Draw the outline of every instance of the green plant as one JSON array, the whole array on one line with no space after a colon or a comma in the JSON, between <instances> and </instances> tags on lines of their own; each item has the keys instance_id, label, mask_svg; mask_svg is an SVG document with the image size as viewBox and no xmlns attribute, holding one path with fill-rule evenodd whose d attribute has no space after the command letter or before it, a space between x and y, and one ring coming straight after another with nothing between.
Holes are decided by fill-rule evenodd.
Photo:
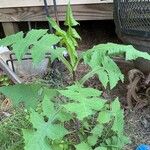
<instances>
[{"instance_id":1,"label":"green plant","mask_svg":"<svg viewBox=\"0 0 150 150\"><path fill-rule=\"evenodd\" d=\"M16 33L18 34L11 35L5 38L0 40L0 45L6 46L10 46L15 54L15 55L18 60L21 60L27 52L31 52L33 60L34 63L38 63L42 61L45 57L45 53L49 52L53 49L53 45L57 44L60 40L61 39L57 36L53 34L48 34L47 32L48 30L41 29L39 30L34 29L25 34L22 32ZM60 48L58 48L58 51L62 49Z\"/></svg>"},{"instance_id":2,"label":"green plant","mask_svg":"<svg viewBox=\"0 0 150 150\"><path fill-rule=\"evenodd\" d=\"M38 63L44 59L45 53L50 52L51 54L51 60L52 62L57 58L64 63L64 64L73 76L73 81L77 80L76 79L75 73L78 65L81 59L83 58L85 64L89 65L91 67L91 71L81 79L80 83L82 84L89 78L96 74L98 75L99 79L102 83L105 88L109 85L111 89L116 86L116 85L120 79L123 83L124 77L119 68L112 58L112 56L116 56L120 55L125 56L125 60L134 60L139 57L141 57L150 60L150 55L145 52L141 52L137 50L131 45L123 45L111 43L104 44L100 44L95 46L91 49L84 52L79 56L77 52L76 47L78 46L77 41L80 37L76 30L75 31L74 26L78 25L78 22L74 19L70 4L69 4L67 9L65 25L68 27L67 31L62 30L52 18L48 18L48 20L52 26L56 31L56 35L47 33L47 30L33 30L29 31L26 35L22 32L12 35L0 40L0 45L6 46L10 46L15 54L18 60L21 60L24 56L26 52L31 52L34 63ZM64 51L67 51L69 56L69 60L66 59L64 55L63 56ZM55 50L53 45L57 44L58 45Z\"/></svg>"},{"instance_id":3,"label":"green plant","mask_svg":"<svg viewBox=\"0 0 150 150\"><path fill-rule=\"evenodd\" d=\"M56 31L56 35L60 37L61 37L60 45L66 47L66 51L68 52L69 58L71 60L67 61L62 54L56 52L55 55L58 59L59 59L65 64L67 68L69 68L70 73L73 75L73 79L75 82L76 78L75 73L77 67L80 60L76 49L78 45L77 40L77 39L81 39L80 35L78 33L75 29L74 27L78 25L79 23L74 19L71 7L69 2L67 10L66 17L64 25L68 27L67 31L62 30L53 19L49 17L48 20L52 26Z\"/></svg>"},{"instance_id":4,"label":"green plant","mask_svg":"<svg viewBox=\"0 0 150 150\"><path fill-rule=\"evenodd\" d=\"M49 89L47 93L45 93L41 103L40 110L30 110L29 120L33 127L28 129L23 129L23 137L25 140L25 145L24 149L27 150L33 149L40 150L42 149L47 150L47 149L60 150L76 149L79 150L87 149L91 150L104 149L111 150L116 149L120 150L128 141L128 138L124 134L123 130L124 126L124 119L123 110L121 110L120 105L118 98L111 103L101 97L100 97L102 92L92 88L84 88L77 84L74 85L70 86L63 90L59 90ZM73 126L75 126L74 130L70 130L64 125L70 120L74 120ZM70 136L71 134L75 134L75 137L78 138L78 142L71 141ZM1 88L0 90L5 94L11 91L11 89ZM26 93L27 89L19 92L17 97ZM38 93L42 87L40 87ZM31 86L33 87L33 83ZM35 87L37 87L36 83Z\"/></svg>"},{"instance_id":5,"label":"green plant","mask_svg":"<svg viewBox=\"0 0 150 150\"><path fill-rule=\"evenodd\" d=\"M53 19L49 18L48 19L51 24L56 31L56 35L48 34L46 30L31 30L26 35L20 32L0 40L0 45L6 46L10 46L18 59L20 60L27 51L31 52L33 58L33 62L37 63L43 59L46 52L51 52L51 60L53 61L57 58L62 61L73 76L75 82L75 72L80 61L83 58L84 63L90 66L91 71L73 85L63 89L51 89L40 84L23 84L5 87L0 88L0 92L12 99L15 105L19 105L23 101L29 113L29 122L34 126L31 128L23 130L23 137L25 141L25 150L35 149L38 150L44 149L63 150L73 149L80 150L86 149L89 150L121 150L124 145L128 143L128 138L123 134L124 120L123 110L120 108L120 104L117 98L112 102L105 100L101 97L101 92L95 89L82 87L85 81L96 74L104 87L114 88L120 79L123 83L124 77L117 65L113 60L113 56L124 55L126 60L133 60L140 57L150 60L150 56L148 53L140 52L130 45L128 46L110 43L98 45L87 51L83 52L81 56L78 55L76 50L77 44L76 40L81 38L73 27L78 24L73 17L70 5L68 7L65 24L69 29L66 31L62 30ZM64 50L68 51L69 59L66 59L63 54ZM65 125L73 121L73 130ZM76 141L71 140L71 135L75 135ZM57 44L56 49L52 46ZM38 104L38 109L35 108Z\"/></svg>"},{"instance_id":6,"label":"green plant","mask_svg":"<svg viewBox=\"0 0 150 150\"><path fill-rule=\"evenodd\" d=\"M11 82L7 76L5 75L0 75L0 87L3 86L7 86L11 84Z\"/></svg>"},{"instance_id":7,"label":"green plant","mask_svg":"<svg viewBox=\"0 0 150 150\"><path fill-rule=\"evenodd\" d=\"M91 71L83 77L80 81L81 85L82 84L89 78L96 74L98 75L99 79L102 83L102 85L106 88L109 84L110 89L114 88L117 84L119 80L124 81L124 76L114 60L113 59L114 56L120 56L125 57L125 60L134 60L141 57L142 58L149 60L150 60L150 56L149 54L145 52L141 52L137 50L131 45L125 45L110 43L106 43L108 44L100 44L95 46L91 49L87 51L83 54L83 57L85 64L89 65L91 69Z\"/></svg>"},{"instance_id":8,"label":"green plant","mask_svg":"<svg viewBox=\"0 0 150 150\"><path fill-rule=\"evenodd\" d=\"M70 62L65 59L63 55L57 52L55 52L55 56L62 61L69 70L73 75L73 81L77 80L76 79L75 73L77 69L77 67L81 59L83 58L85 64L89 65L91 67L91 71L81 79L80 83L82 84L89 78L96 74L97 74L104 87L106 88L109 83L111 89L115 87L120 79L123 83L124 77L119 68L112 58L112 56L125 56L126 61L127 60L134 60L138 58L139 57L150 60L150 55L147 53L141 52L137 50L131 45L125 45L110 43L104 44L100 44L95 46L91 49L84 52L79 56L76 48L78 44L76 39L81 39L81 38L77 32L73 27L74 27L79 24L74 18L73 15L72 10L69 3L66 15L66 19L65 24L68 28L67 32L61 29L57 24L52 18L48 18L48 20L52 26L56 31L56 35L58 35L61 39L61 45L65 47L68 53L70 60Z\"/></svg>"},{"instance_id":9,"label":"green plant","mask_svg":"<svg viewBox=\"0 0 150 150\"><path fill-rule=\"evenodd\" d=\"M32 126L30 122L28 121L27 116L28 114L24 112L25 111L17 107L14 111L9 114L9 116L4 116L2 119L0 116L0 145L1 145L0 149L3 150L22 150L24 146L24 143L22 130L23 128L26 129L30 128Z\"/></svg>"}]
</instances>

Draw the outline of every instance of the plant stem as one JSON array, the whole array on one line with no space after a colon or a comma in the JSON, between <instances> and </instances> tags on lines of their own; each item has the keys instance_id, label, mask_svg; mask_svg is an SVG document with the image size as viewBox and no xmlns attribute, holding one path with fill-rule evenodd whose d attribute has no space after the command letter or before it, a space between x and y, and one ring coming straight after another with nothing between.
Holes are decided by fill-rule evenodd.
<instances>
[{"instance_id":1,"label":"plant stem","mask_svg":"<svg viewBox=\"0 0 150 150\"><path fill-rule=\"evenodd\" d=\"M73 82L77 81L76 80L76 75L75 71L72 72L73 78Z\"/></svg>"},{"instance_id":2,"label":"plant stem","mask_svg":"<svg viewBox=\"0 0 150 150\"><path fill-rule=\"evenodd\" d=\"M82 86L85 82L86 81L94 75L99 71L100 71L101 67L97 66L99 67L95 67L95 69L94 69L88 73L83 77L82 77L79 82Z\"/></svg>"}]
</instances>

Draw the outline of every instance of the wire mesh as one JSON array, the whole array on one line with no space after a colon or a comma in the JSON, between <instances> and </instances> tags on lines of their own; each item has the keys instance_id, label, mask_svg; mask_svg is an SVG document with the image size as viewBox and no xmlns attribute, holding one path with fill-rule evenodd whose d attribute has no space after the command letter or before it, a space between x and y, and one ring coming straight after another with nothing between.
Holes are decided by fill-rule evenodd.
<instances>
[{"instance_id":1,"label":"wire mesh","mask_svg":"<svg viewBox=\"0 0 150 150\"><path fill-rule=\"evenodd\" d=\"M115 0L115 7L114 5L116 16L117 14L117 18L114 18L119 20L117 20L117 24L118 28L122 31L120 32L131 35L136 35L144 37L150 37L150 0Z\"/></svg>"}]
</instances>

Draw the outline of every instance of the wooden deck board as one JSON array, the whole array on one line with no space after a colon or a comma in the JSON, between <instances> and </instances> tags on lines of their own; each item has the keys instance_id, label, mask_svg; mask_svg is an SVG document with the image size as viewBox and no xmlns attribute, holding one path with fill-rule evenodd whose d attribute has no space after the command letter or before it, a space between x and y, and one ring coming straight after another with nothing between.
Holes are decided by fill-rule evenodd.
<instances>
[{"instance_id":1,"label":"wooden deck board","mask_svg":"<svg viewBox=\"0 0 150 150\"><path fill-rule=\"evenodd\" d=\"M40 6L42 7L37 6L39 7L24 7L10 8L6 8L0 9L0 22L12 22L31 21L46 21L44 7ZM113 19L113 4L111 3L106 3L104 4L95 4L77 5L72 5L73 12L76 19L79 20L104 20ZM62 5L64 6L58 6L58 11L59 19L64 21L66 9L66 6ZM53 18L54 17L54 13L53 6L49 6L50 14Z\"/></svg>"},{"instance_id":2,"label":"wooden deck board","mask_svg":"<svg viewBox=\"0 0 150 150\"><path fill-rule=\"evenodd\" d=\"M0 8L20 7L27 7L38 6L42 6L44 5L43 0L1 0L0 4ZM114 1L110 0L70 0L71 4L75 5L82 4L90 4L105 3L111 3ZM60 5L66 5L68 2L68 0L56 0L57 4ZM49 5L53 5L53 1L51 0L47 0L48 4Z\"/></svg>"}]
</instances>

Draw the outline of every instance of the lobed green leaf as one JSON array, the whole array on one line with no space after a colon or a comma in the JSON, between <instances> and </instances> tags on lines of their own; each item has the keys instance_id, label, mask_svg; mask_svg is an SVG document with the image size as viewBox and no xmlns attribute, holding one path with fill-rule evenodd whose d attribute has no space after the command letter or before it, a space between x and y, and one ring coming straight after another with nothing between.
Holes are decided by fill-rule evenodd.
<instances>
[{"instance_id":1,"label":"lobed green leaf","mask_svg":"<svg viewBox=\"0 0 150 150\"><path fill-rule=\"evenodd\" d=\"M150 60L150 56L149 54L145 52L141 52L135 49L133 46L129 45L125 45L110 43L106 43L108 44L100 44L96 46L84 53L83 58L85 63L89 65L93 71L94 70L97 69L97 72L94 73L97 74L100 80L105 88L109 85L111 90L112 89L113 89L121 79L122 83L124 80L124 76L121 72L121 71L117 65L111 57L120 55L125 56L125 59L128 60L135 60L136 58L140 58L140 57L145 59ZM96 68L100 67L99 68L99 69Z\"/></svg>"},{"instance_id":2,"label":"lobed green leaf","mask_svg":"<svg viewBox=\"0 0 150 150\"><path fill-rule=\"evenodd\" d=\"M72 113L76 113L77 117L79 120L83 120L84 118L89 116L95 113L95 111L97 111L101 110L106 102L106 101L100 98L98 98L101 94L101 92L95 89L89 88L82 88L78 85L77 84L69 87L67 87L67 90L59 90L59 93L73 101L70 101L70 103L64 104L64 108L68 109L66 110Z\"/></svg>"}]
</instances>

